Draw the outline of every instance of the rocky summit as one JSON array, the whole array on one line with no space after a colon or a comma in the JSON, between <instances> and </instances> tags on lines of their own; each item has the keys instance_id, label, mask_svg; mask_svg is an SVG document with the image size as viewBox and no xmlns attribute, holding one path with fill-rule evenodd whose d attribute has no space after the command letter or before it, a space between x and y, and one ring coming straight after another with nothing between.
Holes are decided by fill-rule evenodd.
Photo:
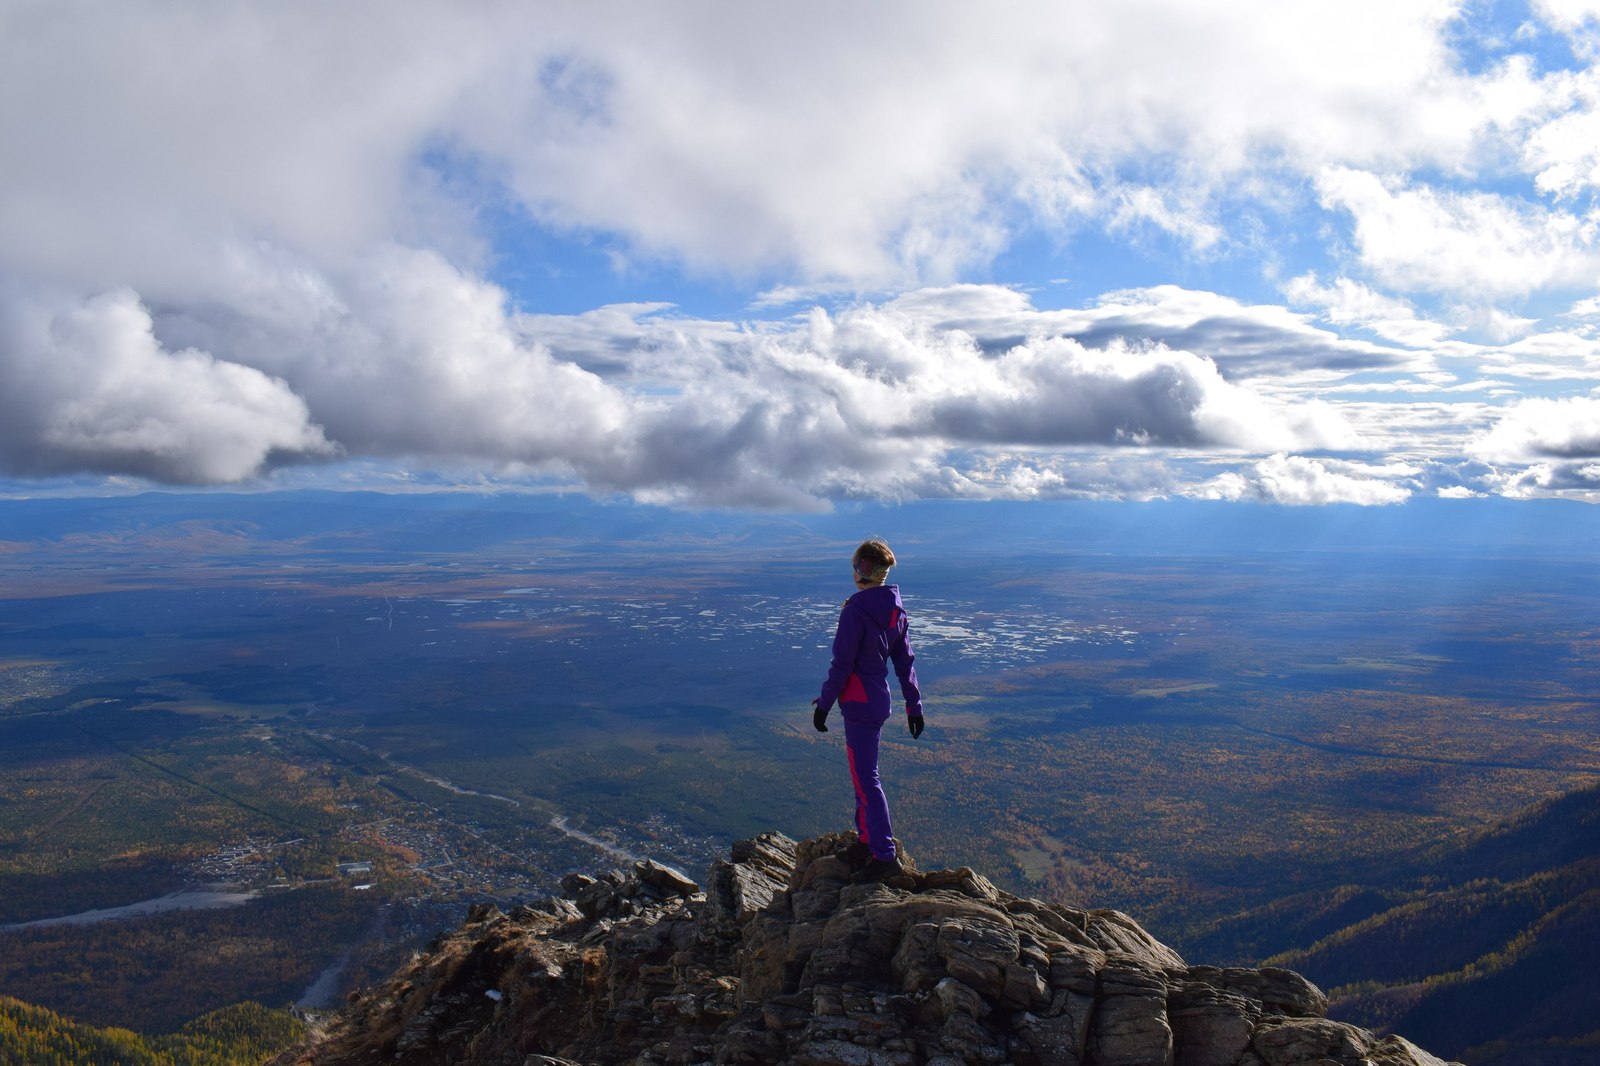
<instances>
[{"instance_id":1,"label":"rocky summit","mask_svg":"<svg viewBox=\"0 0 1600 1066\"><path fill-rule=\"evenodd\" d=\"M368 1063L533 1066L748 1064L822 1066L1444 1066L1407 1041L1328 1020L1323 992L1291 970L1191 966L1128 917L1113 910L1081 910L1010 895L970 868L921 872L912 864L886 883L854 884L845 834L796 842L776 832L739 842L710 869L706 890L669 867L646 861L602 877L568 876L561 896L507 912L476 908L460 931L441 937L383 987L359 995L327 1029L276 1060L277 1066L355 1066Z\"/></svg>"}]
</instances>

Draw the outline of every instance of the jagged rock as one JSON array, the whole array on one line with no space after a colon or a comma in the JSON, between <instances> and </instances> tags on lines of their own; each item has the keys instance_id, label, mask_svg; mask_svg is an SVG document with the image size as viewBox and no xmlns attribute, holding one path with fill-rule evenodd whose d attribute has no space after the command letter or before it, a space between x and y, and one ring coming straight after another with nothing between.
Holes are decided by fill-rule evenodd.
<instances>
[{"instance_id":1,"label":"jagged rock","mask_svg":"<svg viewBox=\"0 0 1600 1066\"><path fill-rule=\"evenodd\" d=\"M1134 956L1121 956L1109 960L1101 971L1095 1007L1092 1014L1088 1045L1088 1058L1100 1066L1168 1066L1173 1060L1174 1045L1172 1028L1167 1011L1167 981L1162 973L1146 968L1146 959Z\"/></svg>"},{"instance_id":2,"label":"jagged rock","mask_svg":"<svg viewBox=\"0 0 1600 1066\"><path fill-rule=\"evenodd\" d=\"M736 842L728 860L718 860L710 871L707 897L711 908L709 921L713 924L738 927L769 906L786 888L789 877L794 871L796 842L780 833L766 833L752 840Z\"/></svg>"},{"instance_id":3,"label":"jagged rock","mask_svg":"<svg viewBox=\"0 0 1600 1066\"><path fill-rule=\"evenodd\" d=\"M551 896L535 901L534 903L514 908L510 915L513 920L525 921L534 914L545 914L564 920L577 920L583 917L581 910L569 899Z\"/></svg>"},{"instance_id":4,"label":"jagged rock","mask_svg":"<svg viewBox=\"0 0 1600 1066\"><path fill-rule=\"evenodd\" d=\"M560 886L566 897L575 900L579 894L584 889L595 883L597 879L587 874L576 872L568 874L561 879Z\"/></svg>"},{"instance_id":5,"label":"jagged rock","mask_svg":"<svg viewBox=\"0 0 1600 1066\"><path fill-rule=\"evenodd\" d=\"M360 996L321 1034L276 1061L278 1066L454 1065L468 1066L1003 1066L1445 1066L1405 1041L1328 1021L1323 993L1290 970L1193 967L1119 911L1075 909L1012 896L969 868L920 872L907 856L906 875L888 884L850 885L850 867L838 857L854 836L840 833L800 842L771 832L738 844L709 871L705 895L683 874L647 860L624 872L564 877L562 898L516 908L508 917L493 908L475 909L463 929L440 940L383 988Z\"/></svg>"},{"instance_id":6,"label":"jagged rock","mask_svg":"<svg viewBox=\"0 0 1600 1066\"><path fill-rule=\"evenodd\" d=\"M635 863L634 874L641 883L655 889L666 896L692 896L700 891L700 886L691 879L674 868L646 859Z\"/></svg>"},{"instance_id":7,"label":"jagged rock","mask_svg":"<svg viewBox=\"0 0 1600 1066\"><path fill-rule=\"evenodd\" d=\"M1265 1066L1302 1066L1330 1064L1341 1066L1366 1066L1371 1042L1370 1035L1359 1029L1324 1019L1299 1018L1268 1022L1258 1029L1252 1040L1252 1048Z\"/></svg>"},{"instance_id":8,"label":"jagged rock","mask_svg":"<svg viewBox=\"0 0 1600 1066\"><path fill-rule=\"evenodd\" d=\"M1232 1066L1238 1062L1250 1045L1254 1023L1259 1015L1259 1006L1239 994L1199 980L1188 980L1168 997L1168 1015L1173 1027L1177 1062L1187 1066Z\"/></svg>"},{"instance_id":9,"label":"jagged rock","mask_svg":"<svg viewBox=\"0 0 1600 1066\"><path fill-rule=\"evenodd\" d=\"M1453 1066L1424 1051L1398 1035L1390 1035L1375 1043L1369 1053L1373 1066Z\"/></svg>"}]
</instances>

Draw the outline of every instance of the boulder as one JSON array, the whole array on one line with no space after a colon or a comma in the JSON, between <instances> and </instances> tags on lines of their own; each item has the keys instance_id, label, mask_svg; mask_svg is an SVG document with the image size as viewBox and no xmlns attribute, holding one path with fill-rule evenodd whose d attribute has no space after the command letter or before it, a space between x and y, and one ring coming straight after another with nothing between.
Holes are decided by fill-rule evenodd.
<instances>
[{"instance_id":1,"label":"boulder","mask_svg":"<svg viewBox=\"0 0 1600 1066\"><path fill-rule=\"evenodd\" d=\"M634 868L634 875L640 883L654 889L664 896L692 896L700 891L700 887L696 882L677 870L649 859L637 861Z\"/></svg>"}]
</instances>

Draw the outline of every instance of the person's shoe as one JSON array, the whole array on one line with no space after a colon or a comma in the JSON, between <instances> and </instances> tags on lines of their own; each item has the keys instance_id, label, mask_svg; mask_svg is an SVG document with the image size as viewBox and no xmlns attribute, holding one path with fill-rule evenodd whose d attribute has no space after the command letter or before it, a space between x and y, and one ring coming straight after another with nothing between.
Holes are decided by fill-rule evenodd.
<instances>
[{"instance_id":1,"label":"person's shoe","mask_svg":"<svg viewBox=\"0 0 1600 1066\"><path fill-rule=\"evenodd\" d=\"M904 869L899 859L895 857L888 860L873 858L858 872L852 877L852 884L864 884L884 881L902 874Z\"/></svg>"},{"instance_id":2,"label":"person's shoe","mask_svg":"<svg viewBox=\"0 0 1600 1066\"><path fill-rule=\"evenodd\" d=\"M869 846L865 842L858 840L837 853L837 857L853 869L857 870L868 864L872 858Z\"/></svg>"}]
</instances>

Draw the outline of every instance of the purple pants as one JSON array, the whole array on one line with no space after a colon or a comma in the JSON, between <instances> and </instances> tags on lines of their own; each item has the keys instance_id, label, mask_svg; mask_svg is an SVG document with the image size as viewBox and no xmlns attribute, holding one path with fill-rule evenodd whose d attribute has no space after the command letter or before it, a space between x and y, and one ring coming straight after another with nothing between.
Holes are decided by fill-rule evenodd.
<instances>
[{"instance_id":1,"label":"purple pants","mask_svg":"<svg viewBox=\"0 0 1600 1066\"><path fill-rule=\"evenodd\" d=\"M890 715L888 711L874 711L868 703L842 702L838 705L845 724L846 749L856 800L856 824L861 841L867 844L874 858L890 860L897 856L886 796L883 790L878 770L880 731Z\"/></svg>"}]
</instances>

